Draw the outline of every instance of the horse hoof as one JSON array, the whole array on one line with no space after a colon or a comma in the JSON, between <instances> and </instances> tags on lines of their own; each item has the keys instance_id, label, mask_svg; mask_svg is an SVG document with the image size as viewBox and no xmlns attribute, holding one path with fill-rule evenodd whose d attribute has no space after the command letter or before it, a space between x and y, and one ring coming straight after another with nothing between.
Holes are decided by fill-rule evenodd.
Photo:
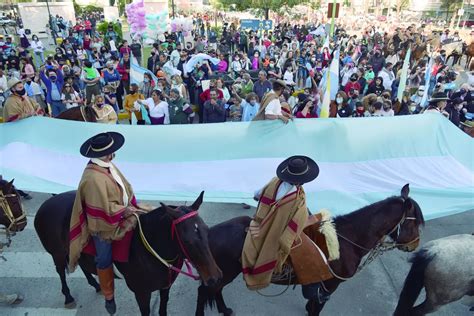
<instances>
[{"instance_id":1,"label":"horse hoof","mask_svg":"<svg viewBox=\"0 0 474 316\"><path fill-rule=\"evenodd\" d=\"M77 305L75 301L73 300L72 302L66 303L65 303L64 307L67 309L72 309L76 308L76 304Z\"/></svg>"},{"instance_id":2,"label":"horse hoof","mask_svg":"<svg viewBox=\"0 0 474 316\"><path fill-rule=\"evenodd\" d=\"M230 308L228 308L224 310L223 315L226 316L233 316L235 315L233 310Z\"/></svg>"}]
</instances>

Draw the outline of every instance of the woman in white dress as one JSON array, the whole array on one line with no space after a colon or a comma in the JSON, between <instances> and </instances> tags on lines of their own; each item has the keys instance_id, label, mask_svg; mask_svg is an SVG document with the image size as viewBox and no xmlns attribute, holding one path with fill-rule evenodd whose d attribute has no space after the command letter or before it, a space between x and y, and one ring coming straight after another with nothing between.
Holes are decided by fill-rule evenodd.
<instances>
[{"instance_id":1,"label":"woman in white dress","mask_svg":"<svg viewBox=\"0 0 474 316\"><path fill-rule=\"evenodd\" d=\"M150 119L152 125L157 125L170 124L169 113L169 105L165 100L161 91L159 90L153 90L151 97L145 100L140 100L136 102L138 102L146 107L149 113Z\"/></svg>"}]
</instances>

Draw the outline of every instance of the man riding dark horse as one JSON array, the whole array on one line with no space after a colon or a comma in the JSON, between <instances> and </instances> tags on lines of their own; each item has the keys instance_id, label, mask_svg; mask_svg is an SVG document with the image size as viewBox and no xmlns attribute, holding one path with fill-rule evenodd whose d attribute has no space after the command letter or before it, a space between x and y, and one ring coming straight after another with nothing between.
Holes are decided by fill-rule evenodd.
<instances>
[{"instance_id":1,"label":"man riding dark horse","mask_svg":"<svg viewBox=\"0 0 474 316\"><path fill-rule=\"evenodd\" d=\"M90 159L82 176L74 203L70 225L70 244L69 269L72 273L76 267L83 248L88 244L91 237L96 250L96 265L100 286L105 299L105 308L109 314L113 314L117 311L114 299L114 280L112 244L123 239L125 235L135 227L136 219L132 214L138 211L132 187L112 162L115 156L115 152L124 145L124 138L121 134L114 132L108 132L99 134L89 139L81 146L80 151L82 155Z\"/></svg>"},{"instance_id":2,"label":"man riding dark horse","mask_svg":"<svg viewBox=\"0 0 474 316\"><path fill-rule=\"evenodd\" d=\"M259 202L256 214L251 222L245 241L242 256L243 275L248 288L252 290L258 290L268 286L271 282L273 273L280 274L292 248L304 241L306 236L303 232L303 228L316 223L319 219L313 216L308 217L309 212L306 206L306 199L303 184L313 181L319 175L319 168L315 161L305 156L293 156L281 163L277 170L277 177L273 178L265 187L256 193L255 197ZM327 296L320 288L320 283L303 285L303 295L308 299L317 298L321 300L327 300Z\"/></svg>"}]
</instances>

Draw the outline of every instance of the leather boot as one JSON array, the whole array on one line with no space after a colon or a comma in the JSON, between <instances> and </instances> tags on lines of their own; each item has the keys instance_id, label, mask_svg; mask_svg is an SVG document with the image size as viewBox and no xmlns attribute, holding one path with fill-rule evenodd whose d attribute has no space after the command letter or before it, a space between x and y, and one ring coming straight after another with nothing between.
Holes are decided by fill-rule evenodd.
<instances>
[{"instance_id":1,"label":"leather boot","mask_svg":"<svg viewBox=\"0 0 474 316\"><path fill-rule=\"evenodd\" d=\"M105 307L108 313L112 315L116 313L116 306L114 298L114 278L113 265L105 269L97 269L100 287L103 294L105 298Z\"/></svg>"}]
</instances>

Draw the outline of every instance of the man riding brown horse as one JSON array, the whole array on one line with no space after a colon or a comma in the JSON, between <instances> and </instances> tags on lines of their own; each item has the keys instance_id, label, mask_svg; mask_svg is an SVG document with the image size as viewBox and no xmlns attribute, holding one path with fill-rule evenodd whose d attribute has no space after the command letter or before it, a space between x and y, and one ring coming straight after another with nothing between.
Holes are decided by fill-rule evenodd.
<instances>
[{"instance_id":1,"label":"man riding brown horse","mask_svg":"<svg viewBox=\"0 0 474 316\"><path fill-rule=\"evenodd\" d=\"M139 210L131 186L112 162L115 156L115 152L124 145L124 138L121 134L114 132L108 132L99 134L87 140L81 147L80 151L82 155L90 159L81 179L74 204L70 224L70 237L69 270L74 271L82 251L92 237L96 252L96 265L101 289L105 299L105 308L109 314L113 314L117 311L114 297L114 278L112 244L124 238L125 234L132 230L136 224L136 219L132 214Z\"/></svg>"},{"instance_id":2,"label":"man riding brown horse","mask_svg":"<svg viewBox=\"0 0 474 316\"><path fill-rule=\"evenodd\" d=\"M293 156L281 163L277 169L277 177L273 178L265 187L256 193L255 197L259 202L256 214L251 222L245 241L242 256L243 275L248 288L252 290L258 290L268 286L271 282L273 273L280 273L292 249L298 244L303 244L307 238L303 232L304 228L317 222L317 218L313 216L308 218L308 212L303 184L313 181L319 175L319 168L315 161L305 156ZM318 283L303 285L303 294L308 299L317 298L324 301L329 299ZM310 249L316 250L315 246Z\"/></svg>"}]
</instances>

